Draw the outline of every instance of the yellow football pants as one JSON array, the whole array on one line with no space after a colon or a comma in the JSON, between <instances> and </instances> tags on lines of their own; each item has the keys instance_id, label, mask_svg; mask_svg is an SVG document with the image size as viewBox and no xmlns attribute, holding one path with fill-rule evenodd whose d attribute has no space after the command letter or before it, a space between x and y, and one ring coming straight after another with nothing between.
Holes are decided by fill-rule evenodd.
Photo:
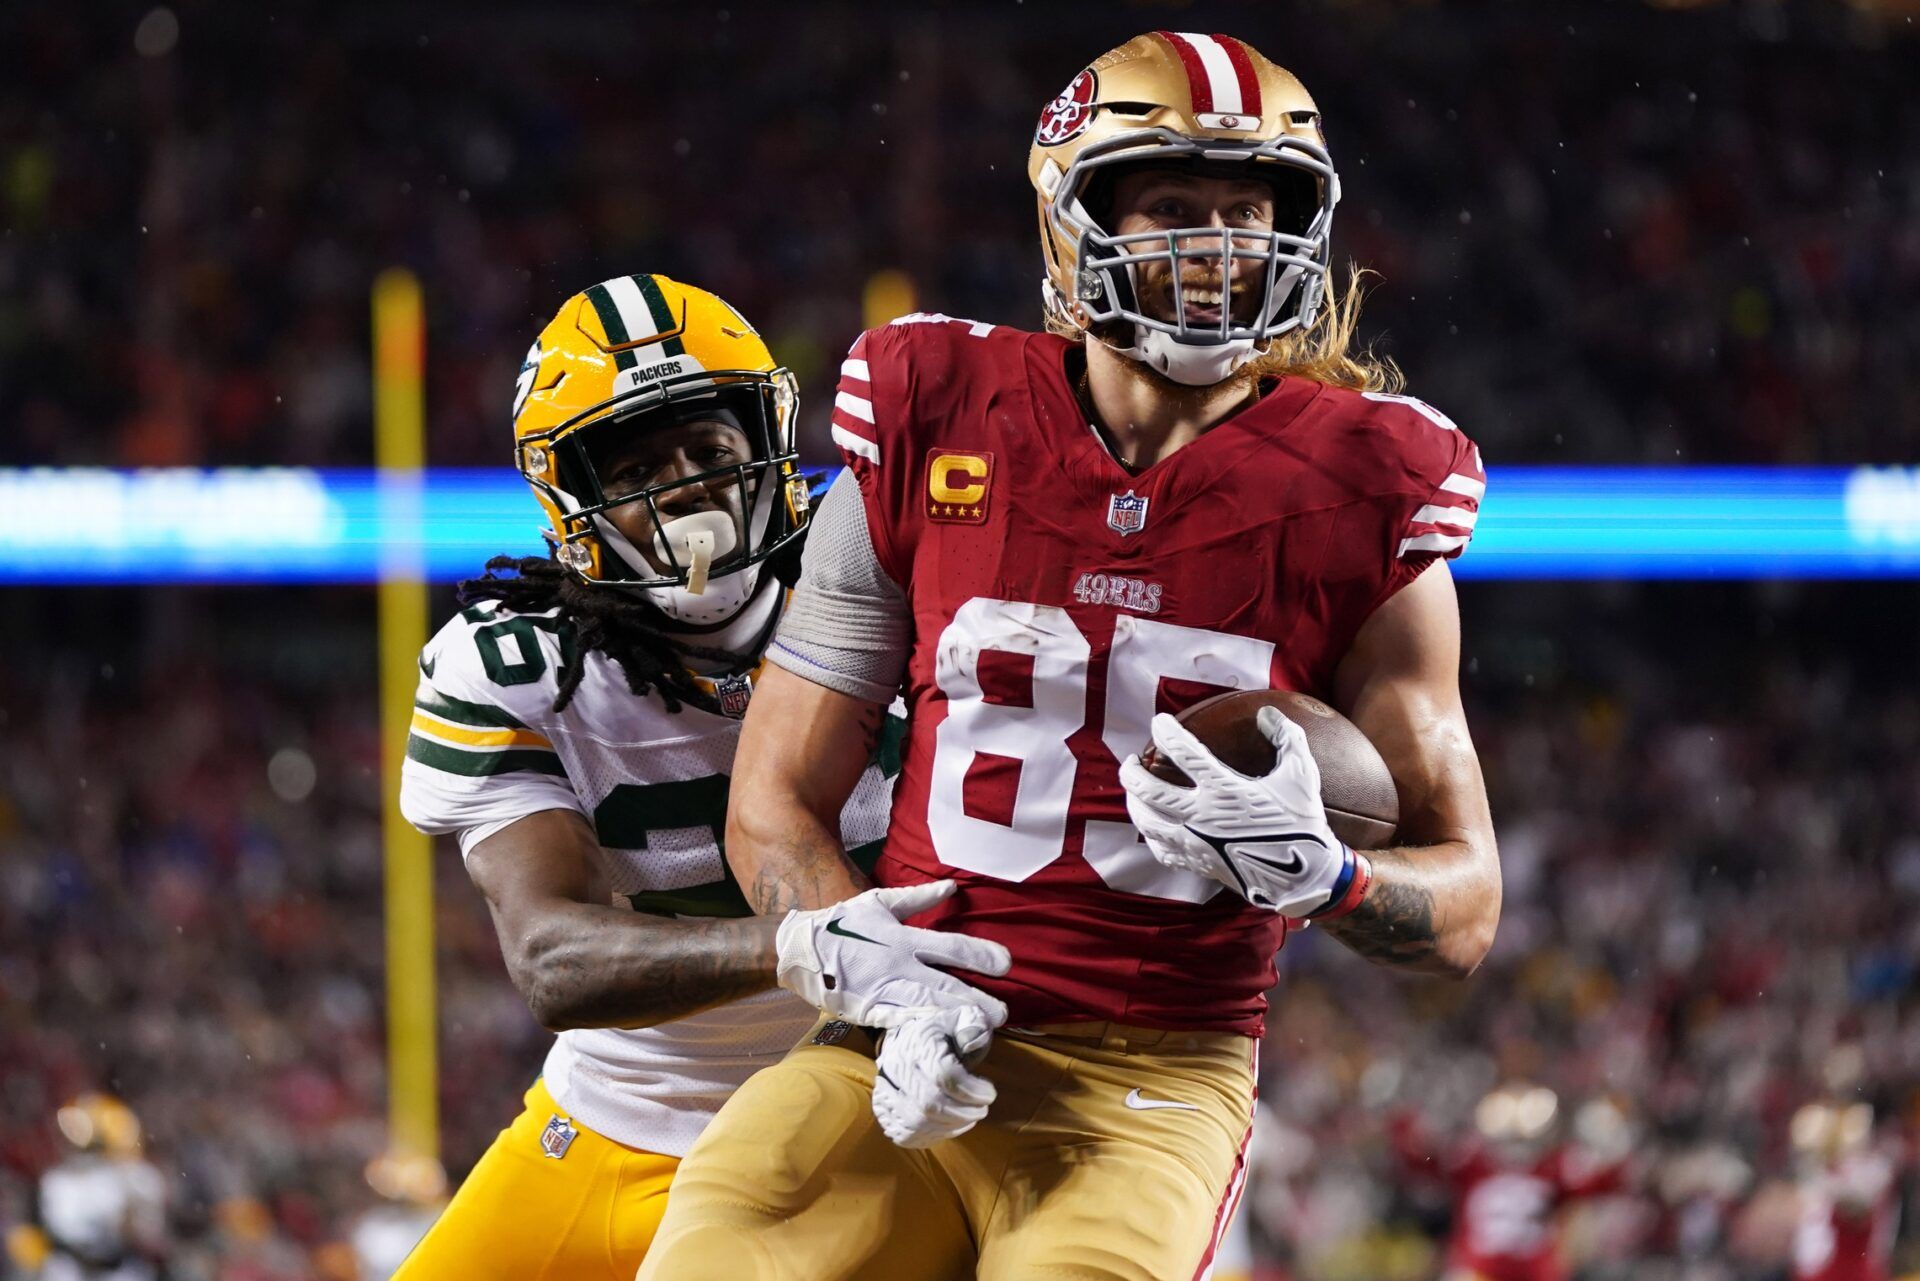
<instances>
[{"instance_id":1,"label":"yellow football pants","mask_svg":"<svg viewBox=\"0 0 1920 1281\"><path fill-rule=\"evenodd\" d=\"M680 1159L629 1148L585 1129L578 1129L561 1157L548 1156L541 1139L553 1117L566 1115L538 1080L525 1094L526 1110L492 1143L424 1239L395 1274L394 1281L631 1281L655 1236Z\"/></svg>"},{"instance_id":2,"label":"yellow football pants","mask_svg":"<svg viewBox=\"0 0 1920 1281\"><path fill-rule=\"evenodd\" d=\"M1067 1024L998 1034L980 1070L999 1091L989 1118L964 1135L928 1150L903 1150L886 1139L872 1116L873 1048L863 1032L824 1021L809 1040L743 1085L683 1160L670 1205L639 1281L962 1281L1184 1281L1205 1275L1240 1184L1253 1104L1253 1042L1235 1035L1162 1032L1107 1024Z\"/></svg>"}]
</instances>

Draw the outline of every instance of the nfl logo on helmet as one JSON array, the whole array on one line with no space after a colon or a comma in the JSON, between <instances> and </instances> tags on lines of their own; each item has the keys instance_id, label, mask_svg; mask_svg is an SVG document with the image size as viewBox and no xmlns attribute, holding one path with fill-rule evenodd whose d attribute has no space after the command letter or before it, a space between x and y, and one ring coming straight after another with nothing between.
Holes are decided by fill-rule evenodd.
<instances>
[{"instance_id":1,"label":"nfl logo on helmet","mask_svg":"<svg viewBox=\"0 0 1920 1281\"><path fill-rule=\"evenodd\" d=\"M1110 496L1107 521L1111 529L1124 536L1138 532L1144 527L1149 499L1130 490L1126 494Z\"/></svg>"}]
</instances>

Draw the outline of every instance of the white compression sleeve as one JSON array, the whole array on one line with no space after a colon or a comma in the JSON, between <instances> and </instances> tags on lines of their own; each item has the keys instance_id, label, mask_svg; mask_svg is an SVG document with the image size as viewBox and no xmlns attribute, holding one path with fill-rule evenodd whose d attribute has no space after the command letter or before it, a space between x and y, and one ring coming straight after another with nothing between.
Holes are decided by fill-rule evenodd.
<instances>
[{"instance_id":1,"label":"white compression sleeve","mask_svg":"<svg viewBox=\"0 0 1920 1281\"><path fill-rule=\"evenodd\" d=\"M851 472L843 471L831 486L809 525L800 581L768 655L773 662L795 674L836 691L873 702L889 703L898 691L905 669L911 617L906 597L877 561L858 484Z\"/></svg>"}]
</instances>

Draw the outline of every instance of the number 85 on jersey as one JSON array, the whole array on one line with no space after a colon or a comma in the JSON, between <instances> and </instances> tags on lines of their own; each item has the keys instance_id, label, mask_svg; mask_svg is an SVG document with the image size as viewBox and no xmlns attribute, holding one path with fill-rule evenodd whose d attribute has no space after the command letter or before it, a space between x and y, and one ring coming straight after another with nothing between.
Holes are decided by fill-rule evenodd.
<instances>
[{"instance_id":1,"label":"number 85 on jersey","mask_svg":"<svg viewBox=\"0 0 1920 1281\"><path fill-rule=\"evenodd\" d=\"M1223 890L1218 882L1157 864L1126 819L1117 763L1146 744L1151 718L1157 707L1163 681L1176 681L1193 688L1182 705L1222 690L1270 688L1274 643L1123 614L1112 617L1112 639L1100 656L1080 623L1063 607L977 597L963 604L938 639L934 681L946 701L946 717L937 727L927 809L928 836L941 863L997 879L1020 882L1044 873L1084 880L1065 857L1074 844L1098 881L1116 891L1198 905Z\"/></svg>"}]
</instances>

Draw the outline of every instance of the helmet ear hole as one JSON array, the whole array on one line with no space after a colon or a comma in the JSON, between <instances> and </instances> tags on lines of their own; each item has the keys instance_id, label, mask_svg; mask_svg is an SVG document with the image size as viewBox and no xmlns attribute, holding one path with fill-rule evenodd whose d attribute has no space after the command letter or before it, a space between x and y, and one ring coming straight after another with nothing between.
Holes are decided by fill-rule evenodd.
<instances>
[{"instance_id":1,"label":"helmet ear hole","mask_svg":"<svg viewBox=\"0 0 1920 1281\"><path fill-rule=\"evenodd\" d=\"M1272 188L1275 196L1274 229L1288 234L1304 237L1308 235L1322 207L1318 180L1310 173L1296 168L1260 174Z\"/></svg>"}]
</instances>

